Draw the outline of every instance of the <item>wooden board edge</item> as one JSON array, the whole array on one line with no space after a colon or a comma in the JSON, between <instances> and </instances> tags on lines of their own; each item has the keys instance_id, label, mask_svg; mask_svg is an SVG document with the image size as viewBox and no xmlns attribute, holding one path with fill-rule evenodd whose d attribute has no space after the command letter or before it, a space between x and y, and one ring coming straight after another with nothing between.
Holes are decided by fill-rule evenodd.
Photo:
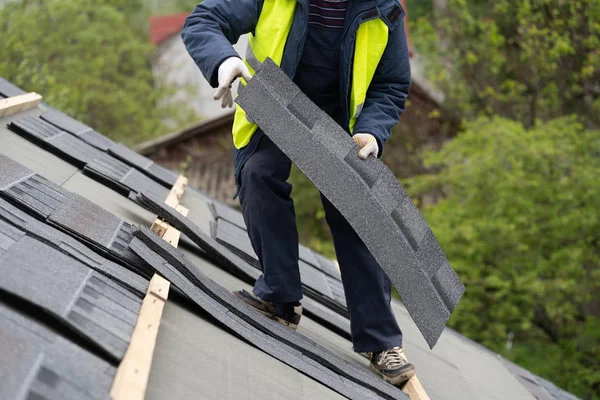
<instances>
[{"instance_id":1,"label":"wooden board edge","mask_svg":"<svg viewBox=\"0 0 600 400\"><path fill-rule=\"evenodd\" d=\"M143 400L146 393L162 312L168 297L170 282L159 275L155 273L150 281L129 345L117 370L110 393L111 400ZM180 232L165 221L157 217L151 227L152 231L177 249L180 236ZM189 210L179 205L179 201L188 182L187 178L180 175L165 201L169 205L187 217Z\"/></svg>"},{"instance_id":2,"label":"wooden board edge","mask_svg":"<svg viewBox=\"0 0 600 400\"><path fill-rule=\"evenodd\" d=\"M28 93L3 99L0 99L0 117L4 117L15 114L20 112L29 110L38 106L42 99L42 96L34 92Z\"/></svg>"},{"instance_id":3,"label":"wooden board edge","mask_svg":"<svg viewBox=\"0 0 600 400\"><path fill-rule=\"evenodd\" d=\"M144 298L130 342L123 359L117 370L110 392L111 399L118 400L140 400L144 399L149 378L153 355L163 310L169 294L170 282L155 274L151 280Z\"/></svg>"},{"instance_id":4,"label":"wooden board edge","mask_svg":"<svg viewBox=\"0 0 600 400\"><path fill-rule=\"evenodd\" d=\"M412 400L430 400L430 398L425 391L416 374L406 382L402 389L409 397Z\"/></svg>"},{"instance_id":5,"label":"wooden board edge","mask_svg":"<svg viewBox=\"0 0 600 400\"><path fill-rule=\"evenodd\" d=\"M173 208L179 207L179 202L189 181L185 176L179 175L174 185L171 189L165 201L166 204Z\"/></svg>"},{"instance_id":6,"label":"wooden board edge","mask_svg":"<svg viewBox=\"0 0 600 400\"><path fill-rule=\"evenodd\" d=\"M402 390L408 395L411 400L430 400L430 398L427 394L420 381L416 374L411 378L402 386ZM403 357L408 363L408 360L405 353L403 353Z\"/></svg>"}]
</instances>

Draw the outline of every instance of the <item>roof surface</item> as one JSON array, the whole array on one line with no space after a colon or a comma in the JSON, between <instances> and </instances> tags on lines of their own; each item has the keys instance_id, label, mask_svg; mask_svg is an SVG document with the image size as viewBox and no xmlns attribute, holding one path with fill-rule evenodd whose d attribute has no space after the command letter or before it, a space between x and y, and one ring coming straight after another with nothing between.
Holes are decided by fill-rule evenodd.
<instances>
[{"instance_id":1,"label":"roof surface","mask_svg":"<svg viewBox=\"0 0 600 400\"><path fill-rule=\"evenodd\" d=\"M28 390L50 398L105 398L121 353L108 336L96 336L97 328L83 327L75 336L67 327L77 326L69 313L59 314L23 306L20 301L36 302L50 310L53 302L69 300L70 288L55 292L55 297L37 300L26 290L55 265L53 257L74 261L82 252L110 271L96 276L106 284L103 294L115 289L128 298L119 305L130 304L126 310L100 298L74 296L80 314L96 325L101 324L127 342L131 316L140 300L133 287L147 281L148 264L130 261L127 245L118 248L112 240L104 242L100 233L122 232L128 226L150 227L157 215L143 207L132 194L136 187L157 192L168 189L151 169L120 151L122 158L137 162L135 166L118 164L116 157L98 149L91 151L87 144L93 130L85 127L76 134L62 131L48 140L41 140L51 130L38 118L49 111L44 104L34 109L0 119L0 157L4 156L4 165L12 165L0 179L0 200L11 213L0 212L0 266L13 251L13 239L5 239L15 228L24 229L25 220L30 217L28 240L42 240L30 232L41 229L49 247L52 241L59 242L62 254L36 260L36 267L14 282L19 288L0 288L0 294L12 293L10 297L0 296L0 330L16 331L2 321L16 321L23 326L35 325L38 332L49 330L59 337L52 349L46 346L46 363ZM319 374L337 377L338 382L324 383L286 362L259 349L245 334L256 321L242 322L243 330L233 330L222 322L224 315L190 301L175 290L165 305L154 353L146 397L150 399L185 399L262 398L266 399L345 398L339 391L332 388L349 380L313 358L312 365ZM434 349L430 350L400 301L394 300L392 305L404 334L404 344L409 360L416 365L418 377L431 398L448 400L491 399L575 399L570 394L514 365L450 329L444 331ZM326 268L327 260L319 261L304 270L305 305L313 310L302 318L297 337L309 344L316 343L321 356L346 370L372 377L367 360L352 351L352 345L345 332L348 323L343 311L343 302L318 283L322 277L332 278L329 289L336 288L335 271ZM191 234L183 237L178 250L195 270L218 285L210 290L251 288L251 275L258 270L249 263L242 264L246 272L231 267L227 260L213 257L207 247L197 246ZM187 222L207 238L213 238L215 221L240 226L239 213L213 201L203 193L188 187L180 203L189 210ZM6 375L0 366L0 398L5 389L25 384L18 368L26 359L23 352L11 358L12 375ZM68 199L67 208L74 219L58 218L65 209L57 194L45 201L55 208L49 211L32 201L30 196L41 196L32 191L48 188ZM106 165L133 168L125 175L135 180L118 179L95 166L100 160ZM37 290L44 293L53 285L66 285L73 277L54 273ZM47 382L57 382L56 375L71 384L69 395L50 388ZM286 349L285 344L267 331L269 350ZM42 125L33 133L15 128L33 120ZM363 387L349 396L355 398L376 397L374 392ZM13 256L12 269L23 268L32 255L24 253L22 266ZM0 332L0 349L12 348L5 343L6 332ZM115 287L111 282L117 272L124 275ZM102 311L109 310L120 322L107 318ZM32 170L16 180L10 177L24 173L22 167ZM14 375L11 387L1 380ZM77 264L73 270L86 272L86 266ZM111 223L115 219L125 221L113 229ZM88 207L83 213L76 210L83 203ZM26 346L34 342L21 335ZM74 370L63 366L81 363ZM304 360L307 353L300 351L297 356ZM26 398L27 391L20 391L21 398ZM68 362L63 353L72 354Z\"/></svg>"}]
</instances>

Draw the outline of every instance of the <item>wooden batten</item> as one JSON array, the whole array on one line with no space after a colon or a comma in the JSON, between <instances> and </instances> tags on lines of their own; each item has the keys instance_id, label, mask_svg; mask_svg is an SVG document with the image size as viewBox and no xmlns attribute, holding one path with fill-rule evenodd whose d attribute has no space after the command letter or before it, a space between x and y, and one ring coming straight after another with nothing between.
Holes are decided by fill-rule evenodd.
<instances>
[{"instance_id":1,"label":"wooden batten","mask_svg":"<svg viewBox=\"0 0 600 400\"><path fill-rule=\"evenodd\" d=\"M38 106L41 101L42 97L38 94L33 92L28 93L3 99L0 99L0 117L4 117L32 109Z\"/></svg>"},{"instance_id":2,"label":"wooden batten","mask_svg":"<svg viewBox=\"0 0 600 400\"><path fill-rule=\"evenodd\" d=\"M168 297L170 282L155 274L151 280L139 314L137 322L131 337L130 343L115 376L110 394L111 398L117 400L142 400L145 396L156 340L164 306Z\"/></svg>"},{"instance_id":3,"label":"wooden batten","mask_svg":"<svg viewBox=\"0 0 600 400\"><path fill-rule=\"evenodd\" d=\"M168 297L170 282L155 273L151 280L138 317L128 348L115 376L110 394L111 398L115 400L144 400L152 363L152 359L163 309ZM174 247L178 246L180 232L165 221L157 217L150 229ZM187 216L189 210L178 204L188 183L188 179L180 175L164 203L174 208L183 215Z\"/></svg>"}]
</instances>

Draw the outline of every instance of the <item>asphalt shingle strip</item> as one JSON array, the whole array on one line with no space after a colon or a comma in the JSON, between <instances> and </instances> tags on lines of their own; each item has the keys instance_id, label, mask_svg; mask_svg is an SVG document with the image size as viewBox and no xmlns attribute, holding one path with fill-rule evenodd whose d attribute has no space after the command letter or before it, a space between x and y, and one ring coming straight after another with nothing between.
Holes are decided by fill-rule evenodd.
<instances>
[{"instance_id":1,"label":"asphalt shingle strip","mask_svg":"<svg viewBox=\"0 0 600 400\"><path fill-rule=\"evenodd\" d=\"M125 289L105 276L94 271L84 264L60 251L29 236L25 236L11 246L0 258L0 274L4 277L0 282L0 288L39 307L60 319L65 324L97 344L116 359L121 359L126 349L137 318L141 301L127 293ZM138 304L137 310L132 311L131 303Z\"/></svg>"},{"instance_id":2,"label":"asphalt shingle strip","mask_svg":"<svg viewBox=\"0 0 600 400\"><path fill-rule=\"evenodd\" d=\"M0 351L3 361L0 365L0 374L3 378L0 387L0 398L5 399L88 399L92 400L107 399L116 369L108 363L56 334L33 320L10 308L0 302Z\"/></svg>"},{"instance_id":3,"label":"asphalt shingle strip","mask_svg":"<svg viewBox=\"0 0 600 400\"><path fill-rule=\"evenodd\" d=\"M345 131L320 110L310 105L310 100L298 90L289 89L295 84L271 61L267 59L262 68L239 94L237 102L273 141L305 174L348 220L386 273L400 294L407 309L430 347L434 346L464 289L462 284L447 262L437 265L424 265L428 260L418 255L407 236L417 243L423 233L429 229L423 219L417 218L397 180L392 182L389 171L379 160L371 159L362 164L357 155L357 146L349 137ZM429 279L443 268L436 285ZM309 126L301 121L311 120Z\"/></svg>"},{"instance_id":4,"label":"asphalt shingle strip","mask_svg":"<svg viewBox=\"0 0 600 400\"><path fill-rule=\"evenodd\" d=\"M48 123L77 137L87 144L92 146L139 170L169 188L175 184L178 176L177 174L161 166L156 164L151 160L133 151L122 144L116 143L95 131L91 128L63 113L52 109L40 115L40 118Z\"/></svg>"},{"instance_id":5,"label":"asphalt shingle strip","mask_svg":"<svg viewBox=\"0 0 600 400\"><path fill-rule=\"evenodd\" d=\"M32 212L75 237L98 249L118 262L147 277L145 265L127 246L132 237L131 230L131 225L121 221L117 222L114 216L81 196L74 194L51 182L41 177L7 157L0 154L0 170L12 171L3 178L3 184L0 188L0 195L10 201L28 209ZM113 221L113 225L107 225L106 221Z\"/></svg>"},{"instance_id":6,"label":"asphalt shingle strip","mask_svg":"<svg viewBox=\"0 0 600 400\"><path fill-rule=\"evenodd\" d=\"M48 122L56 127L68 132L78 137L87 143L103 151L107 151L115 142L93 130L92 128L57 110L53 109L49 109L40 116L41 119Z\"/></svg>"},{"instance_id":7,"label":"asphalt shingle strip","mask_svg":"<svg viewBox=\"0 0 600 400\"><path fill-rule=\"evenodd\" d=\"M386 383L378 377L342 360L324 348L304 337L261 315L205 275L191 264L181 253L164 242L147 228L143 227L135 233L137 240L132 241L131 246L133 250L199 305L221 322L224 314L244 322L238 322L235 327L230 325L227 326L237 332L262 332L268 344L264 347L258 346L270 354L304 372L350 398L364 398L365 391L349 390L348 385L341 385L341 376L383 398L398 399L408 398L402 391ZM309 358L317 363L313 365L319 369L318 373L309 373L304 365ZM295 365L283 359L283 355L289 352L290 348L296 352ZM245 338L255 344L253 339ZM327 380L326 375L333 375Z\"/></svg>"},{"instance_id":8,"label":"asphalt shingle strip","mask_svg":"<svg viewBox=\"0 0 600 400\"><path fill-rule=\"evenodd\" d=\"M175 185L178 175L175 173L163 167L156 164L148 158L139 154L120 143L112 145L108 150L108 153L118 159L134 167L160 182L161 183L169 188Z\"/></svg>"},{"instance_id":9,"label":"asphalt shingle strip","mask_svg":"<svg viewBox=\"0 0 600 400\"><path fill-rule=\"evenodd\" d=\"M241 212L225 205L218 201L214 200L215 201L211 201L209 207L212 213L215 220L218 220L219 218L224 219L231 223L232 223L241 228L247 230L247 228Z\"/></svg>"},{"instance_id":10,"label":"asphalt shingle strip","mask_svg":"<svg viewBox=\"0 0 600 400\"><path fill-rule=\"evenodd\" d=\"M135 191L133 192L147 191L166 198L169 191L166 187L143 173L101 150L87 143L81 139L39 118L29 116L13 122L9 125L10 129L26 138L35 142L42 147L77 166L100 181L122 192ZM153 170L162 171L158 167ZM159 173L164 175L164 171Z\"/></svg>"},{"instance_id":11,"label":"asphalt shingle strip","mask_svg":"<svg viewBox=\"0 0 600 400\"><path fill-rule=\"evenodd\" d=\"M93 269L111 278L140 298L144 297L148 284L147 280L122 266L117 264L102 257L72 237L42 222L19 209L2 199L0 199L0 222L5 221L11 224L28 235L53 247L67 254ZM7 234L7 229L3 228L1 233Z\"/></svg>"},{"instance_id":12,"label":"asphalt shingle strip","mask_svg":"<svg viewBox=\"0 0 600 400\"><path fill-rule=\"evenodd\" d=\"M0 77L0 94L4 96L5 97L11 97L21 95L26 93L25 91L8 81Z\"/></svg>"},{"instance_id":13,"label":"asphalt shingle strip","mask_svg":"<svg viewBox=\"0 0 600 400\"><path fill-rule=\"evenodd\" d=\"M249 264L243 259L205 233L188 219L172 208L167 206L164 201L154 198L141 192L136 198L137 202L152 212L158 215L184 234L193 242L205 252L202 254L226 270L253 285L262 272ZM348 320L338 312L330 311L317 304L316 300L306 297L303 301L304 310L309 315L320 321L323 325L345 337L350 337L349 324Z\"/></svg>"},{"instance_id":14,"label":"asphalt shingle strip","mask_svg":"<svg viewBox=\"0 0 600 400\"><path fill-rule=\"evenodd\" d=\"M243 319L236 315L205 292L194 285L182 275L180 271L159 256L142 241L136 238L131 244L132 249L143 258L161 274L190 298L196 304L229 330L268 354L335 390L349 398L372 399L382 398L372 393L368 396L358 396L354 395L358 388L358 384L343 381L331 371L323 371L311 362L307 362L303 357L302 353L275 340L263 332L246 323Z\"/></svg>"}]
</instances>

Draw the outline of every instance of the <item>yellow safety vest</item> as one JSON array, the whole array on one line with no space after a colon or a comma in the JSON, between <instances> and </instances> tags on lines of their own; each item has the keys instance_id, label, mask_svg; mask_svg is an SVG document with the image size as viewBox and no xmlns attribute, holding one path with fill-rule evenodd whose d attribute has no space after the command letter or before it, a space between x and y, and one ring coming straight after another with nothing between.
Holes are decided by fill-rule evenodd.
<instances>
[{"instance_id":1,"label":"yellow safety vest","mask_svg":"<svg viewBox=\"0 0 600 400\"><path fill-rule=\"evenodd\" d=\"M254 34L250 34L248 50L244 61L252 75L264 60L269 57L280 67L286 43L293 22L296 5L296 0L265 0L262 11L256 26ZM388 25L382 20L378 18L362 23L359 27L356 36L355 51L353 64L350 109L352 113L350 117L350 129L352 133L357 119L363 107L368 89L388 42ZM257 125L247 120L245 112L237 105L233 126L233 139L235 147L239 149L246 146L257 129ZM245 80L241 83L245 85Z\"/></svg>"}]
</instances>

